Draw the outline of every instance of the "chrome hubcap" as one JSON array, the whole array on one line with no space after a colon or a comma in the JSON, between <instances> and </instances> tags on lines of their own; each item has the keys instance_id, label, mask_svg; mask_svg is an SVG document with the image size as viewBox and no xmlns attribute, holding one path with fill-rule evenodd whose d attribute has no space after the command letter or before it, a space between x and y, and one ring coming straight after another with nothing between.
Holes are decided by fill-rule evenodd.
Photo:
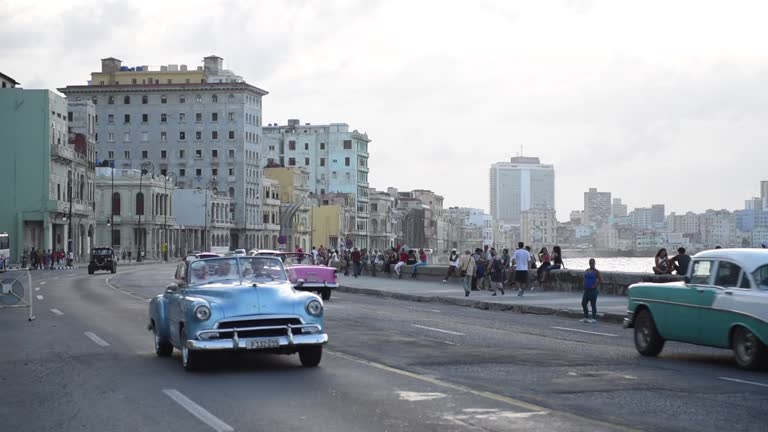
<instances>
[{"instance_id":1,"label":"chrome hubcap","mask_svg":"<svg viewBox=\"0 0 768 432\"><path fill-rule=\"evenodd\" d=\"M736 351L741 358L746 361L750 361L754 354L754 336L750 331L745 333L740 333L740 336Z\"/></svg>"}]
</instances>

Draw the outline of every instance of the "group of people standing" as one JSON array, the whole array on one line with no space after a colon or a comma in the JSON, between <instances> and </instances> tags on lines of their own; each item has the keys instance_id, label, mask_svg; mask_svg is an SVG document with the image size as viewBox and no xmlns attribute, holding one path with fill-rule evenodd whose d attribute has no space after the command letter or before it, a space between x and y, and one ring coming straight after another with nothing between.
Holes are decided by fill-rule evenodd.
<instances>
[{"instance_id":1,"label":"group of people standing","mask_svg":"<svg viewBox=\"0 0 768 432\"><path fill-rule=\"evenodd\" d=\"M33 247L29 250L24 250L22 257L22 267L26 267L28 266L33 269L47 269L51 270L66 267L71 267L74 259L74 255L72 252L66 253L63 249L57 250L51 250L37 249Z\"/></svg>"},{"instance_id":2,"label":"group of people standing","mask_svg":"<svg viewBox=\"0 0 768 432\"><path fill-rule=\"evenodd\" d=\"M407 249L403 247L395 247L384 250L361 248L353 247L349 249L344 249L340 251L328 249L322 245L318 248L312 247L310 254L311 264L316 265L331 266L336 268L346 276L351 274L355 277L361 276L364 272L374 276L380 271L388 273L393 272L402 279L402 268L406 265L414 266L410 277L415 278L418 274L418 268L428 265L428 257L425 249Z\"/></svg>"},{"instance_id":3,"label":"group of people standing","mask_svg":"<svg viewBox=\"0 0 768 432\"><path fill-rule=\"evenodd\" d=\"M492 291L494 296L498 290L504 295L504 284L515 285L518 289L518 296L522 296L530 284L532 291L538 285L544 282L548 271L565 268L562 257L562 252L560 246L555 246L551 255L546 248L542 248L537 256L533 254L530 247L521 242L512 255L506 247L500 253L495 249L487 245L482 248L476 248L474 253L467 249L461 257L454 247L449 256L450 265L443 283L447 283L448 279L457 274L464 277L465 295L469 297L470 291L487 290ZM531 284L535 270L535 283Z\"/></svg>"}]
</instances>

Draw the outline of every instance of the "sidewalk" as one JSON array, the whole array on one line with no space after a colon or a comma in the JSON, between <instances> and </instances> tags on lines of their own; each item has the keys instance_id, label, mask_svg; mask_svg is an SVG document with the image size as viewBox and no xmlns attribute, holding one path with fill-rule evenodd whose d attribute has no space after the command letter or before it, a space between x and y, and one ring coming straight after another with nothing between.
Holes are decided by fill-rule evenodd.
<instances>
[{"instance_id":1,"label":"sidewalk","mask_svg":"<svg viewBox=\"0 0 768 432\"><path fill-rule=\"evenodd\" d=\"M411 301L441 303L489 310L560 316L572 318L584 318L581 306L581 294L568 292L541 291L527 292L519 298L516 290L505 289L506 294L492 297L490 291L472 291L469 297L465 297L462 287L454 283L444 284L440 282L407 280L391 278L385 273L377 277L363 276L356 278L339 274L338 280L340 292L371 295ZM627 305L627 296L622 296L600 294L597 301L598 319L607 322L621 323L626 315Z\"/></svg>"}]
</instances>

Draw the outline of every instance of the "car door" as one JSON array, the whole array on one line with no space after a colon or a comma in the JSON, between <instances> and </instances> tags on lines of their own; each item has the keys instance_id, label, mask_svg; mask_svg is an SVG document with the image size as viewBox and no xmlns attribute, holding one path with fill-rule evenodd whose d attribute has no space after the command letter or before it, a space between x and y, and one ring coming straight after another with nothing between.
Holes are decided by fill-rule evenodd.
<instances>
[{"instance_id":1,"label":"car door","mask_svg":"<svg viewBox=\"0 0 768 432\"><path fill-rule=\"evenodd\" d=\"M666 339L692 343L698 343L702 308L705 304L711 304L709 292L713 287L712 282L714 275L715 261L706 259L693 260L690 276L690 281L684 285L672 285L664 291L663 299L666 303L664 307L664 328L660 331Z\"/></svg>"},{"instance_id":2,"label":"car door","mask_svg":"<svg viewBox=\"0 0 768 432\"><path fill-rule=\"evenodd\" d=\"M751 317L757 317L768 305L768 297L756 287L750 276L738 264L724 260L719 262L714 283L718 289L715 294L711 308L703 310L702 325L700 336L700 344L728 348L730 344L729 337L732 325L740 322L745 323L751 321Z\"/></svg>"},{"instance_id":3,"label":"car door","mask_svg":"<svg viewBox=\"0 0 768 432\"><path fill-rule=\"evenodd\" d=\"M169 329L171 340L176 342L177 346L180 346L181 342L179 338L180 323L183 318L181 311L181 305L187 281L187 276L186 272L187 262L182 262L177 267L175 275L175 281L178 286L177 290L166 290L164 296L167 302L167 316L169 323Z\"/></svg>"}]
</instances>

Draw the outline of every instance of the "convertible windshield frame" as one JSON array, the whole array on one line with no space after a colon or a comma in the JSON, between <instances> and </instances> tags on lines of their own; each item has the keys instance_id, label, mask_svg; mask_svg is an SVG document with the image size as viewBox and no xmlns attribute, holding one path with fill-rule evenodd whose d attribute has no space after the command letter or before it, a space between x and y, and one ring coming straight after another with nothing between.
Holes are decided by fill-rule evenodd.
<instances>
[{"instance_id":1,"label":"convertible windshield frame","mask_svg":"<svg viewBox=\"0 0 768 432\"><path fill-rule=\"evenodd\" d=\"M757 288L762 291L768 291L768 264L764 264L756 269L756 270L752 272L752 277Z\"/></svg>"},{"instance_id":2,"label":"convertible windshield frame","mask_svg":"<svg viewBox=\"0 0 768 432\"><path fill-rule=\"evenodd\" d=\"M190 287L211 284L241 284L259 282L288 282L288 277L282 262L278 257L257 256L251 257L230 256L226 257L202 259L196 260L189 263L188 278Z\"/></svg>"}]
</instances>

